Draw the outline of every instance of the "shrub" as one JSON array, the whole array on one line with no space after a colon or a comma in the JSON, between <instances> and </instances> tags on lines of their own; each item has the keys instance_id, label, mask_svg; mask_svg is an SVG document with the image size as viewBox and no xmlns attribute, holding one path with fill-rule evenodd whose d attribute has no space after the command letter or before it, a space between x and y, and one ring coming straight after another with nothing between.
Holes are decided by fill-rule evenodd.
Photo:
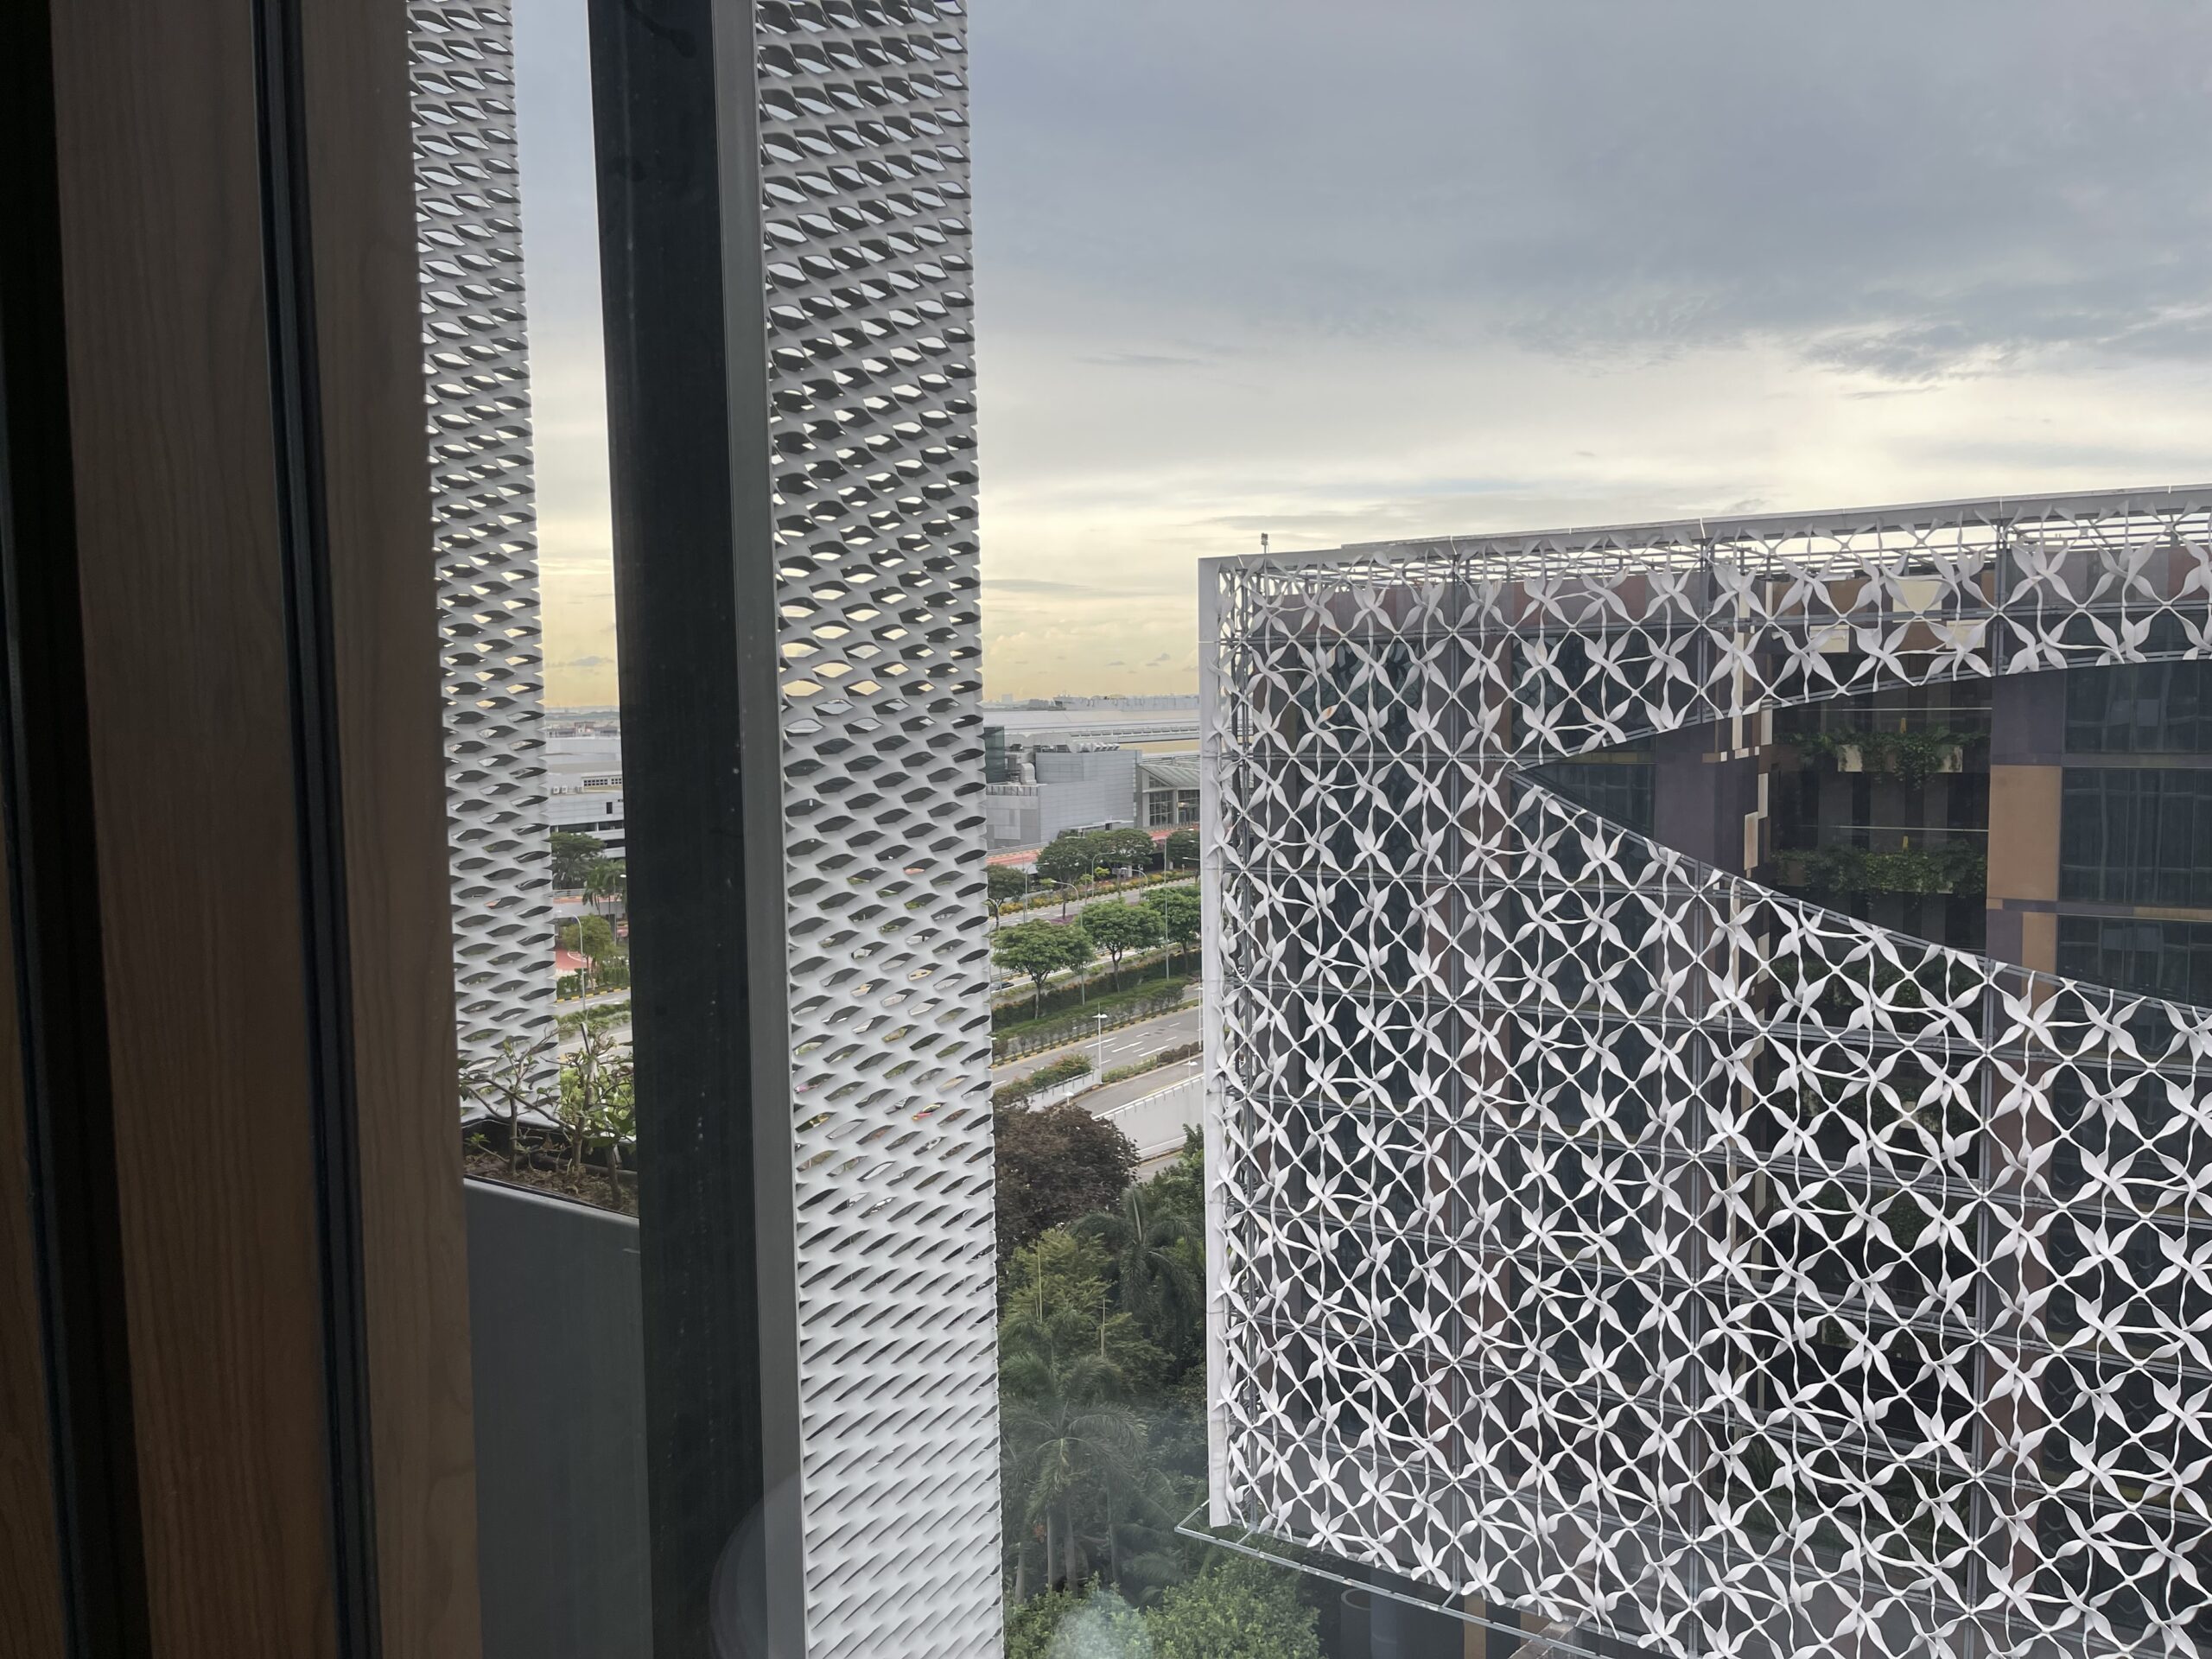
<instances>
[{"instance_id":1,"label":"shrub","mask_svg":"<svg viewBox=\"0 0 2212 1659\"><path fill-rule=\"evenodd\" d=\"M1847 846L1817 849L1793 855L1802 862L1806 886L1815 891L1841 893L1873 893L1976 894L1985 890L1986 880L1986 858L1978 848L1965 841L1952 841L1929 849L1907 848L1882 853Z\"/></svg>"},{"instance_id":2,"label":"shrub","mask_svg":"<svg viewBox=\"0 0 2212 1659\"><path fill-rule=\"evenodd\" d=\"M995 1106L1009 1106L1021 1103L1033 1096L1090 1072L1093 1065L1086 1055L1071 1054L1042 1066L1022 1078L1003 1084L993 1092L992 1100Z\"/></svg>"},{"instance_id":3,"label":"shrub","mask_svg":"<svg viewBox=\"0 0 2212 1659\"><path fill-rule=\"evenodd\" d=\"M1827 730L1808 733L1795 740L1799 751L1808 760L1824 760L1840 766L1843 750L1856 749L1863 765L1871 770L1892 772L1910 788L1919 788L1949 763L1954 753L1986 741L1986 734L1938 728L1921 730Z\"/></svg>"},{"instance_id":4,"label":"shrub","mask_svg":"<svg viewBox=\"0 0 2212 1659\"><path fill-rule=\"evenodd\" d=\"M614 957L601 962L590 976L590 990L594 994L604 991L629 988L632 982L630 963L626 957ZM556 983L556 1000L575 1000L584 994L581 975L559 975Z\"/></svg>"},{"instance_id":5,"label":"shrub","mask_svg":"<svg viewBox=\"0 0 2212 1659\"><path fill-rule=\"evenodd\" d=\"M1242 1558L1214 1563L1186 1583L1166 1589L1160 1606L1140 1615L1125 1615L1132 1623L1140 1618L1154 1659L1321 1659L1314 1611L1299 1601L1296 1574L1255 1560Z\"/></svg>"},{"instance_id":6,"label":"shrub","mask_svg":"<svg viewBox=\"0 0 2212 1659\"><path fill-rule=\"evenodd\" d=\"M1102 1085L1116 1083L1198 1057L1202 1052L1202 1044L1196 1041L1168 1047L1135 1063L1111 1069L1102 1074L1098 1080Z\"/></svg>"},{"instance_id":7,"label":"shrub","mask_svg":"<svg viewBox=\"0 0 2212 1659\"><path fill-rule=\"evenodd\" d=\"M1096 995L1072 1010L1034 1019L1001 1022L994 1015L994 1034L1001 1058L1088 1039L1097 1030L1096 1015L1105 1014L1109 1026L1147 1018L1179 1007L1193 980L1182 977L1149 982L1119 992Z\"/></svg>"},{"instance_id":8,"label":"shrub","mask_svg":"<svg viewBox=\"0 0 2212 1659\"><path fill-rule=\"evenodd\" d=\"M607 1026L626 1022L631 1017L629 1001L600 1005L557 1015L556 1022L557 1034L564 1039L587 1028L595 1031Z\"/></svg>"}]
</instances>

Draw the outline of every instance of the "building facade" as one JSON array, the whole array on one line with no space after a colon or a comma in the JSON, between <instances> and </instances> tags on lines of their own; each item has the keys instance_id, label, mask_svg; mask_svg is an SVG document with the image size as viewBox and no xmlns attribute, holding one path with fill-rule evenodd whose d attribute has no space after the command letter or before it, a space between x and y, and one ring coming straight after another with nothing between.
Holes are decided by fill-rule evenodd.
<instances>
[{"instance_id":1,"label":"building facade","mask_svg":"<svg viewBox=\"0 0 2212 1659\"><path fill-rule=\"evenodd\" d=\"M1197 751L1139 756L1136 781L1138 796L1136 825L1149 830L1196 825L1199 819L1201 799L1199 766Z\"/></svg>"},{"instance_id":2,"label":"building facade","mask_svg":"<svg viewBox=\"0 0 2212 1659\"><path fill-rule=\"evenodd\" d=\"M795 1527L808 1655L950 1659L998 1652L1001 1611L995 1272L986 934L975 377L965 8L952 0L876 6L763 5L753 10L772 523L793 1260L797 1319Z\"/></svg>"},{"instance_id":3,"label":"building facade","mask_svg":"<svg viewBox=\"0 0 2212 1659\"><path fill-rule=\"evenodd\" d=\"M544 752L546 833L588 833L601 842L605 857L620 861L626 855L626 822L619 734L549 737Z\"/></svg>"},{"instance_id":4,"label":"building facade","mask_svg":"<svg viewBox=\"0 0 2212 1659\"><path fill-rule=\"evenodd\" d=\"M1040 847L1070 832L1131 825L1138 808L1138 751L1109 744L1058 744L1020 750L1017 779L987 786L985 799L990 845L994 849Z\"/></svg>"},{"instance_id":5,"label":"building facade","mask_svg":"<svg viewBox=\"0 0 2212 1659\"><path fill-rule=\"evenodd\" d=\"M2167 491L1376 545L1322 557L1215 562L1204 585L1211 1519L1413 1576L1484 1626L1548 1636L1566 1651L1764 1656L2196 1654L2212 1638L2212 1242L2211 818L2212 491Z\"/></svg>"},{"instance_id":6,"label":"building facade","mask_svg":"<svg viewBox=\"0 0 2212 1659\"><path fill-rule=\"evenodd\" d=\"M541 734L543 670L534 474L511 16L505 6L416 2L409 9L435 576L443 680L460 1060L463 1071L496 1058L504 1039L529 1044L550 1034L554 1014L548 956L551 927Z\"/></svg>"}]
</instances>

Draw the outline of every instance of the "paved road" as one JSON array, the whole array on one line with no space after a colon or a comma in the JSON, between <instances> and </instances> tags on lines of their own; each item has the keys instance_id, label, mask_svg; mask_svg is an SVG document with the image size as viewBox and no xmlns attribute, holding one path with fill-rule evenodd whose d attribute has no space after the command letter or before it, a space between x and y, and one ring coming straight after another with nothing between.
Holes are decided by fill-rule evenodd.
<instances>
[{"instance_id":1,"label":"paved road","mask_svg":"<svg viewBox=\"0 0 2212 1659\"><path fill-rule=\"evenodd\" d=\"M1202 1095L1198 1084L1199 1062L1192 1059L1085 1094L1080 1103L1095 1115L1114 1122L1132 1142L1143 1162L1164 1161L1181 1151L1185 1127L1197 1127L1202 1120Z\"/></svg>"},{"instance_id":2,"label":"paved road","mask_svg":"<svg viewBox=\"0 0 2212 1659\"><path fill-rule=\"evenodd\" d=\"M1103 1065L1099 1064L1101 1043L1096 1038L1028 1055L992 1068L995 1084L1015 1079L1067 1054L1080 1053L1093 1061L1093 1075L1133 1063L1166 1048L1199 1040L1199 1005L1195 997L1180 1008L1151 1020L1108 1032L1103 1038Z\"/></svg>"}]
</instances>

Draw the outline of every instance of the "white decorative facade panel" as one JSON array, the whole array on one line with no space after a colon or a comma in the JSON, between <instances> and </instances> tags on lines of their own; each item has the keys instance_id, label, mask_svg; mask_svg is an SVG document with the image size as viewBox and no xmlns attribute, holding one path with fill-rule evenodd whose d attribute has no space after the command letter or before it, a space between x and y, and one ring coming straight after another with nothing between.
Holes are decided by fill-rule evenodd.
<instances>
[{"instance_id":1,"label":"white decorative facade panel","mask_svg":"<svg viewBox=\"0 0 2212 1659\"><path fill-rule=\"evenodd\" d=\"M553 991L541 728L543 678L537 551L511 19L505 6L416 3L409 10L435 559L444 700L460 1056L463 1070L496 1059L503 1039L530 1044L551 1036ZM548 1058L537 1083L550 1085L554 1066Z\"/></svg>"},{"instance_id":2,"label":"white decorative facade panel","mask_svg":"<svg viewBox=\"0 0 2212 1659\"><path fill-rule=\"evenodd\" d=\"M1697 858L1571 800L1530 769L1704 726L1712 777L1769 744L1777 712L1851 694L2212 655L2212 493L2168 492L1409 543L1209 565L1205 636L1212 1519L1407 1573L1473 1610L1591 1652L1610 1641L1689 1656L2193 1655L2212 1649L2212 1014L1878 927L1751 880L1766 785L1754 779L1732 858Z\"/></svg>"},{"instance_id":3,"label":"white decorative facade panel","mask_svg":"<svg viewBox=\"0 0 2212 1659\"><path fill-rule=\"evenodd\" d=\"M979 1656L998 1652L1001 1605L992 1138L989 1108L976 449L964 12L952 0L762 0L756 11L773 482L777 524L798 1274L800 1457L809 1654Z\"/></svg>"}]
</instances>

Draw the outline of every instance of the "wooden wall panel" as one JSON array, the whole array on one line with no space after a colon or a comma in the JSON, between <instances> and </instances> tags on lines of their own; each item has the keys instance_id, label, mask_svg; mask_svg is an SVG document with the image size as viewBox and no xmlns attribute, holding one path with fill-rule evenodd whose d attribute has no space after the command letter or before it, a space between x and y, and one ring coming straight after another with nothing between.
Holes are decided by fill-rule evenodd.
<instances>
[{"instance_id":1,"label":"wooden wall panel","mask_svg":"<svg viewBox=\"0 0 2212 1659\"><path fill-rule=\"evenodd\" d=\"M318 1262L283 591L276 501L261 236L253 9L249 0L124 0L57 10L54 42L65 284L97 850L103 901L117 1164L149 1622L161 1659L313 1659L334 1653Z\"/></svg>"},{"instance_id":2,"label":"wooden wall panel","mask_svg":"<svg viewBox=\"0 0 2212 1659\"><path fill-rule=\"evenodd\" d=\"M2063 769L2056 766L1993 765L1990 770L1990 841L1987 857L1986 902L1993 910L2009 899L2051 902L2058 897L2061 804Z\"/></svg>"},{"instance_id":3,"label":"wooden wall panel","mask_svg":"<svg viewBox=\"0 0 2212 1659\"><path fill-rule=\"evenodd\" d=\"M0 1654L13 1659L61 1659L65 1638L49 1451L50 1427L39 1333L41 1322L28 1181L26 1105L9 890L0 880Z\"/></svg>"},{"instance_id":4,"label":"wooden wall panel","mask_svg":"<svg viewBox=\"0 0 2212 1659\"><path fill-rule=\"evenodd\" d=\"M311 0L305 9L304 73L312 194L346 211L316 213L315 256L348 898L379 1602L388 1659L470 1659L479 1649L472 1405L466 1250L456 1100L451 942L435 608L423 398L404 10L378 0Z\"/></svg>"}]
</instances>

